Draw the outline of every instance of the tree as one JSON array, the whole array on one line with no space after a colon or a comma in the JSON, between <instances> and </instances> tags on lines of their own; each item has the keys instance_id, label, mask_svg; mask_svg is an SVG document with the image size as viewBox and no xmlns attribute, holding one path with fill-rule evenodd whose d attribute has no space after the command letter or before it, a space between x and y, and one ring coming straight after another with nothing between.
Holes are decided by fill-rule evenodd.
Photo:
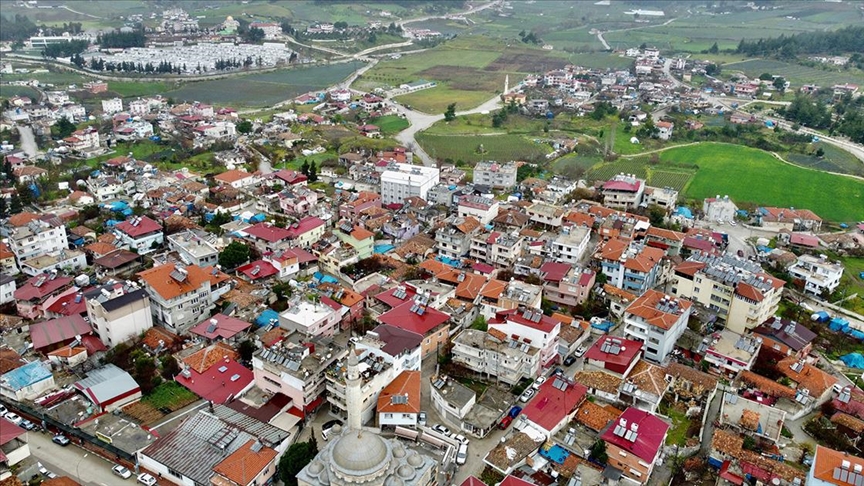
<instances>
[{"instance_id":1,"label":"tree","mask_svg":"<svg viewBox=\"0 0 864 486\"><path fill-rule=\"evenodd\" d=\"M455 112L456 104L457 103L452 103L447 106L447 108L444 113L444 117L445 121L449 122L455 120L456 116L456 110Z\"/></svg>"},{"instance_id":2,"label":"tree","mask_svg":"<svg viewBox=\"0 0 864 486\"><path fill-rule=\"evenodd\" d=\"M282 482L287 486L297 486L298 483L296 478L297 474L313 460L317 452L315 443L311 442L299 442L292 444L280 459L278 468Z\"/></svg>"},{"instance_id":3,"label":"tree","mask_svg":"<svg viewBox=\"0 0 864 486\"><path fill-rule=\"evenodd\" d=\"M236 131L240 133L246 134L252 132L253 128L252 122L248 120L244 120L236 125Z\"/></svg>"},{"instance_id":4,"label":"tree","mask_svg":"<svg viewBox=\"0 0 864 486\"><path fill-rule=\"evenodd\" d=\"M785 92L786 86L786 80L782 77L779 77L775 78L772 84L781 94Z\"/></svg>"},{"instance_id":5,"label":"tree","mask_svg":"<svg viewBox=\"0 0 864 486\"><path fill-rule=\"evenodd\" d=\"M590 458L599 463L603 464L607 464L608 456L606 450L606 445L605 441L598 439L592 446L590 450Z\"/></svg>"},{"instance_id":6,"label":"tree","mask_svg":"<svg viewBox=\"0 0 864 486\"><path fill-rule=\"evenodd\" d=\"M720 74L721 70L721 66L715 63L711 63L707 65L706 64L705 70L707 75L712 76L716 76Z\"/></svg>"},{"instance_id":7,"label":"tree","mask_svg":"<svg viewBox=\"0 0 864 486\"><path fill-rule=\"evenodd\" d=\"M715 42L708 50L708 52L712 54L716 54L719 52L719 48L717 42Z\"/></svg>"},{"instance_id":8,"label":"tree","mask_svg":"<svg viewBox=\"0 0 864 486\"><path fill-rule=\"evenodd\" d=\"M155 381L157 368L154 358L140 349L134 349L130 354L130 360L133 365L132 375L134 379L139 385L143 395L149 394L158 383Z\"/></svg>"},{"instance_id":9,"label":"tree","mask_svg":"<svg viewBox=\"0 0 864 486\"><path fill-rule=\"evenodd\" d=\"M249 260L250 254L250 250L249 246L238 241L234 241L225 247L225 249L219 254L219 264L224 268L229 269L233 269Z\"/></svg>"},{"instance_id":10,"label":"tree","mask_svg":"<svg viewBox=\"0 0 864 486\"><path fill-rule=\"evenodd\" d=\"M161 365L162 367L161 376L167 381L173 380L176 375L180 373L181 369L176 359L171 355L167 355L161 359Z\"/></svg>"},{"instance_id":11,"label":"tree","mask_svg":"<svg viewBox=\"0 0 864 486\"><path fill-rule=\"evenodd\" d=\"M470 327L473 329L485 332L488 330L488 325L486 320L484 316L478 315L473 321Z\"/></svg>"},{"instance_id":12,"label":"tree","mask_svg":"<svg viewBox=\"0 0 864 486\"><path fill-rule=\"evenodd\" d=\"M247 362L251 361L254 353L257 349L254 343L251 340L247 339L239 343L238 347L238 351L240 355L242 361Z\"/></svg>"},{"instance_id":13,"label":"tree","mask_svg":"<svg viewBox=\"0 0 864 486\"><path fill-rule=\"evenodd\" d=\"M312 183L316 182L318 180L317 169L316 163L314 161L310 163L307 177L309 182Z\"/></svg>"},{"instance_id":14,"label":"tree","mask_svg":"<svg viewBox=\"0 0 864 486\"><path fill-rule=\"evenodd\" d=\"M250 28L244 33L241 36L245 42L254 44L261 42L265 37L264 30L256 27L252 27L254 28Z\"/></svg>"},{"instance_id":15,"label":"tree","mask_svg":"<svg viewBox=\"0 0 864 486\"><path fill-rule=\"evenodd\" d=\"M9 208L9 214L11 215L21 213L23 210L23 204L18 194L13 194L10 199Z\"/></svg>"},{"instance_id":16,"label":"tree","mask_svg":"<svg viewBox=\"0 0 864 486\"><path fill-rule=\"evenodd\" d=\"M304 160L302 164L301 163L300 171L303 175L307 176L308 179L309 175L309 171L310 167L308 160Z\"/></svg>"},{"instance_id":17,"label":"tree","mask_svg":"<svg viewBox=\"0 0 864 486\"><path fill-rule=\"evenodd\" d=\"M4 218L8 216L8 209L7 202L5 197L0 197L0 218Z\"/></svg>"},{"instance_id":18,"label":"tree","mask_svg":"<svg viewBox=\"0 0 864 486\"><path fill-rule=\"evenodd\" d=\"M61 139L68 137L77 129L76 125L65 116L58 120L52 128L52 131L55 136Z\"/></svg>"},{"instance_id":19,"label":"tree","mask_svg":"<svg viewBox=\"0 0 864 486\"><path fill-rule=\"evenodd\" d=\"M661 227L663 226L665 221L666 213L665 209L658 205L653 204L648 207L648 216L652 226Z\"/></svg>"}]
</instances>

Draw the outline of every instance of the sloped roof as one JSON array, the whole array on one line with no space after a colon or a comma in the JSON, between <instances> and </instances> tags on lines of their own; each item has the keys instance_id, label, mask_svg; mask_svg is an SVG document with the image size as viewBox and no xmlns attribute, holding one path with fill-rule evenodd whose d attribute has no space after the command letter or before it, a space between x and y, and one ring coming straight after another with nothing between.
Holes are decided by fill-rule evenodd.
<instances>
[{"instance_id":1,"label":"sloped roof","mask_svg":"<svg viewBox=\"0 0 864 486\"><path fill-rule=\"evenodd\" d=\"M30 334L31 340L35 349L39 349L69 340L74 339L76 335L83 335L93 332L90 326L80 314L74 314L30 325Z\"/></svg>"},{"instance_id":2,"label":"sloped roof","mask_svg":"<svg viewBox=\"0 0 864 486\"><path fill-rule=\"evenodd\" d=\"M762 324L753 330L753 333L767 337L783 344L796 351L803 349L808 344L812 342L816 337L815 333L801 324L790 320L777 317L771 317ZM779 321L780 326L779 329L775 329L774 324ZM791 331L787 333L787 329Z\"/></svg>"},{"instance_id":3,"label":"sloped roof","mask_svg":"<svg viewBox=\"0 0 864 486\"><path fill-rule=\"evenodd\" d=\"M190 265L185 268L187 275L184 281L180 281L170 276L177 266L174 263L162 264L136 274L144 281L164 299L169 300L184 294L198 291L205 282L209 282L210 276L201 268L196 265Z\"/></svg>"},{"instance_id":4,"label":"sloped roof","mask_svg":"<svg viewBox=\"0 0 864 486\"><path fill-rule=\"evenodd\" d=\"M842 483L835 479L834 474L835 470L842 467L843 461L848 461L850 465L849 469L854 471L854 466L860 466L864 467L864 459L819 445L817 445L816 451L811 470L814 478L832 484L851 484L849 483Z\"/></svg>"},{"instance_id":5,"label":"sloped roof","mask_svg":"<svg viewBox=\"0 0 864 486\"><path fill-rule=\"evenodd\" d=\"M486 277L481 275L466 272L462 281L458 285L456 289L456 296L473 301L477 296L486 283Z\"/></svg>"},{"instance_id":6,"label":"sloped roof","mask_svg":"<svg viewBox=\"0 0 864 486\"><path fill-rule=\"evenodd\" d=\"M562 390L554 386L559 380L551 378L540 386L536 396L523 408L522 416L546 430L551 431L571 412L581 404L587 395L588 389L583 385L579 383L566 384L566 389Z\"/></svg>"},{"instance_id":7,"label":"sloped roof","mask_svg":"<svg viewBox=\"0 0 864 486\"><path fill-rule=\"evenodd\" d=\"M183 362L189 366L193 370L201 374L219 361L224 359L233 360L239 359L239 354L228 344L221 341L214 344L207 346L192 354L184 358Z\"/></svg>"},{"instance_id":8,"label":"sloped roof","mask_svg":"<svg viewBox=\"0 0 864 486\"><path fill-rule=\"evenodd\" d=\"M790 387L785 386L748 370L740 371L738 379L756 388L765 393L778 398L787 398L791 399L795 397L795 390Z\"/></svg>"},{"instance_id":9,"label":"sloped roof","mask_svg":"<svg viewBox=\"0 0 864 486\"><path fill-rule=\"evenodd\" d=\"M112 364L108 364L100 368L96 369L89 372L87 377L75 383L74 387L86 395L92 401L97 405L101 405L121 396L141 390L141 389L129 373Z\"/></svg>"},{"instance_id":10,"label":"sloped roof","mask_svg":"<svg viewBox=\"0 0 864 486\"><path fill-rule=\"evenodd\" d=\"M577 371L574 376L575 381L583 384L589 388L600 391L616 395L623 379L606 372L598 371Z\"/></svg>"},{"instance_id":11,"label":"sloped roof","mask_svg":"<svg viewBox=\"0 0 864 486\"><path fill-rule=\"evenodd\" d=\"M621 413L610 406L605 407L590 401L585 401L577 412L574 418L577 422L595 431L599 432L611 422L617 419Z\"/></svg>"},{"instance_id":12,"label":"sloped roof","mask_svg":"<svg viewBox=\"0 0 864 486\"><path fill-rule=\"evenodd\" d=\"M419 347L423 341L423 336L415 332L402 329L398 327L385 324L382 324L373 329L373 333L377 334L379 339L385 344L381 350L392 356L396 356L407 350L413 349Z\"/></svg>"},{"instance_id":13,"label":"sloped roof","mask_svg":"<svg viewBox=\"0 0 864 486\"><path fill-rule=\"evenodd\" d=\"M134 238L139 236L162 231L162 225L146 216L139 216L117 224L114 228ZM134 225L131 222L136 219L138 223Z\"/></svg>"},{"instance_id":14,"label":"sloped roof","mask_svg":"<svg viewBox=\"0 0 864 486\"><path fill-rule=\"evenodd\" d=\"M799 360L794 356L788 356L776 364L779 371L793 381L798 384L798 389L806 388L812 397L818 397L831 388L838 381L835 377L807 363L803 363L800 371L796 371L790 367Z\"/></svg>"},{"instance_id":15,"label":"sloped roof","mask_svg":"<svg viewBox=\"0 0 864 486\"><path fill-rule=\"evenodd\" d=\"M245 444L214 467L212 471L236 483L244 486L250 483L276 458L277 452L272 448L261 445L257 452L253 446L257 441L250 439Z\"/></svg>"},{"instance_id":16,"label":"sloped roof","mask_svg":"<svg viewBox=\"0 0 864 486\"><path fill-rule=\"evenodd\" d=\"M5 386L15 391L17 391L39 382L53 377L51 371L44 366L41 361L33 361L10 371L1 376L5 382Z\"/></svg>"},{"instance_id":17,"label":"sloped roof","mask_svg":"<svg viewBox=\"0 0 864 486\"><path fill-rule=\"evenodd\" d=\"M204 337L210 339L214 339L218 337L225 339L229 339L251 327L251 323L229 316L220 313L204 320L190 329L190 332ZM213 330L208 332L212 325Z\"/></svg>"},{"instance_id":18,"label":"sloped roof","mask_svg":"<svg viewBox=\"0 0 864 486\"><path fill-rule=\"evenodd\" d=\"M404 370L389 384L380 392L377 404L377 413L419 413L421 406L421 375L420 371ZM408 398L403 402L399 401L394 402L393 396L404 396Z\"/></svg>"},{"instance_id":19,"label":"sloped roof","mask_svg":"<svg viewBox=\"0 0 864 486\"><path fill-rule=\"evenodd\" d=\"M417 333L423 335L449 320L449 315L431 307L426 308L422 316L410 310L414 304L414 300L410 299L408 301L401 304L378 317L379 322Z\"/></svg>"},{"instance_id":20,"label":"sloped roof","mask_svg":"<svg viewBox=\"0 0 864 486\"><path fill-rule=\"evenodd\" d=\"M630 407L619 417L619 420L606 429L600 438L609 444L613 444L625 451L630 452L649 464L653 462L666 437L669 425L650 413ZM638 428L635 440L631 441L613 433L618 424L625 426L629 431L634 423Z\"/></svg>"},{"instance_id":21,"label":"sloped roof","mask_svg":"<svg viewBox=\"0 0 864 486\"><path fill-rule=\"evenodd\" d=\"M642 358L634 367L627 379L635 384L639 390L643 391L662 397L668 387L668 382L665 381L666 373L664 369L656 365L649 363Z\"/></svg>"},{"instance_id":22,"label":"sloped roof","mask_svg":"<svg viewBox=\"0 0 864 486\"><path fill-rule=\"evenodd\" d=\"M635 301L628 306L625 312L642 318L649 324L664 330L669 330L679 319L682 313L686 312L691 306L692 302L682 299L677 301L677 305L678 311L672 311L668 312L660 309L659 305L666 295L655 290L649 289Z\"/></svg>"}]
</instances>

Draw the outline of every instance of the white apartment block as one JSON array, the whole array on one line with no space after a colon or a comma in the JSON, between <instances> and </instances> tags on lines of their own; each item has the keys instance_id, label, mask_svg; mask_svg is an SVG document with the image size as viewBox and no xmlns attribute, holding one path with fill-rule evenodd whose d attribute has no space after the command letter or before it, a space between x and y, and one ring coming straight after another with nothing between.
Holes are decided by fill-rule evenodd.
<instances>
[{"instance_id":1,"label":"white apartment block","mask_svg":"<svg viewBox=\"0 0 864 486\"><path fill-rule=\"evenodd\" d=\"M37 256L21 262L21 272L27 275L34 276L45 273L58 272L62 270L69 270L76 272L87 267L86 255L83 251L63 249L59 252Z\"/></svg>"},{"instance_id":2,"label":"white apartment block","mask_svg":"<svg viewBox=\"0 0 864 486\"><path fill-rule=\"evenodd\" d=\"M26 225L16 228L11 232L8 243L19 265L29 259L45 255L56 254L68 248L68 240L65 226L61 224L54 224L40 220L33 220Z\"/></svg>"},{"instance_id":3,"label":"white apartment block","mask_svg":"<svg viewBox=\"0 0 864 486\"><path fill-rule=\"evenodd\" d=\"M565 213L564 209L558 206L552 205L542 202L536 202L526 209L526 211L531 222L555 228L560 227Z\"/></svg>"},{"instance_id":4,"label":"white apartment block","mask_svg":"<svg viewBox=\"0 0 864 486\"><path fill-rule=\"evenodd\" d=\"M439 169L432 167L418 166L401 163L393 163L380 175L382 204L403 203L405 199L414 196L426 200L429 190L439 182Z\"/></svg>"},{"instance_id":5,"label":"white apartment block","mask_svg":"<svg viewBox=\"0 0 864 486\"><path fill-rule=\"evenodd\" d=\"M459 217L464 217L472 216L480 221L483 226L488 225L498 215L499 207L499 202L493 198L489 198L475 195L468 195L460 197L457 209Z\"/></svg>"},{"instance_id":6,"label":"white apartment block","mask_svg":"<svg viewBox=\"0 0 864 486\"><path fill-rule=\"evenodd\" d=\"M645 190L645 181L637 178L631 174L622 174L614 176L602 186L601 192L603 196L603 205L610 208L627 210L632 209L636 209L642 202L643 195Z\"/></svg>"},{"instance_id":7,"label":"white apartment block","mask_svg":"<svg viewBox=\"0 0 864 486\"><path fill-rule=\"evenodd\" d=\"M476 235L471 241L470 254L471 258L490 265L503 268L507 268L512 267L515 263L523 254L524 242L524 238L518 234L514 235L494 231L491 233L484 233Z\"/></svg>"},{"instance_id":8,"label":"white apartment block","mask_svg":"<svg viewBox=\"0 0 864 486\"><path fill-rule=\"evenodd\" d=\"M527 343L511 339L499 331L485 332L473 329L465 329L452 340L452 358L454 362L462 365L478 373L484 374L490 379L510 385L514 385L524 378L533 378L538 376L540 367L540 349Z\"/></svg>"},{"instance_id":9,"label":"white apartment block","mask_svg":"<svg viewBox=\"0 0 864 486\"><path fill-rule=\"evenodd\" d=\"M477 163L474 169L473 176L473 183L476 184L488 185L494 188L507 188L514 187L517 182L517 167L514 162L510 162L503 164L491 161L483 161Z\"/></svg>"},{"instance_id":10,"label":"white apartment block","mask_svg":"<svg viewBox=\"0 0 864 486\"><path fill-rule=\"evenodd\" d=\"M102 111L106 114L113 114L118 113L123 111L123 103L121 98L112 98L114 99L102 100L101 104L102 106Z\"/></svg>"},{"instance_id":11,"label":"white apartment block","mask_svg":"<svg viewBox=\"0 0 864 486\"><path fill-rule=\"evenodd\" d=\"M669 187L665 187L661 188L648 186L646 189L644 195L644 203L648 206L656 205L665 209L668 211L675 207L677 201L678 193L679 192Z\"/></svg>"},{"instance_id":12,"label":"white apartment block","mask_svg":"<svg viewBox=\"0 0 864 486\"><path fill-rule=\"evenodd\" d=\"M14 293L17 288L16 282L14 278L10 275L2 274L0 277L0 306L8 303L14 301Z\"/></svg>"},{"instance_id":13,"label":"white apartment block","mask_svg":"<svg viewBox=\"0 0 864 486\"><path fill-rule=\"evenodd\" d=\"M86 304L89 321L96 331L102 341L110 348L141 335L153 326L150 301L147 292L143 289L121 286L115 289L110 289L106 286L86 296Z\"/></svg>"},{"instance_id":14,"label":"white apartment block","mask_svg":"<svg viewBox=\"0 0 864 486\"><path fill-rule=\"evenodd\" d=\"M733 221L738 210L737 206L729 199L728 195L722 197L718 195L714 198L706 198L703 202L703 207L704 219L710 221Z\"/></svg>"},{"instance_id":15,"label":"white apartment block","mask_svg":"<svg viewBox=\"0 0 864 486\"><path fill-rule=\"evenodd\" d=\"M219 252L213 244L215 236L207 232L197 232L193 230L187 230L182 232L173 234L168 236L168 243L170 250L176 251L185 264L196 265L202 267L214 265L218 263Z\"/></svg>"},{"instance_id":16,"label":"white apartment block","mask_svg":"<svg viewBox=\"0 0 864 486\"><path fill-rule=\"evenodd\" d=\"M193 325L210 316L214 306L212 297L210 275L201 268L193 265L182 268L173 263L166 263L138 273L143 287L150 297L151 311L154 319L172 332L181 334Z\"/></svg>"},{"instance_id":17,"label":"white apartment block","mask_svg":"<svg viewBox=\"0 0 864 486\"><path fill-rule=\"evenodd\" d=\"M576 226L568 227L566 225L550 244L549 258L562 263L579 264L586 252L590 241L591 229L581 226Z\"/></svg>"},{"instance_id":18,"label":"white apartment block","mask_svg":"<svg viewBox=\"0 0 864 486\"><path fill-rule=\"evenodd\" d=\"M336 333L341 317L341 313L324 304L303 299L297 299L289 304L289 308L279 315L280 327L293 332L297 332L309 337L322 336L332 336Z\"/></svg>"},{"instance_id":19,"label":"white apartment block","mask_svg":"<svg viewBox=\"0 0 864 486\"><path fill-rule=\"evenodd\" d=\"M460 218L457 217L452 220L450 225L441 228L437 230L435 236L437 253L445 258L458 259L469 254L471 247L472 239L477 233L481 226L479 221L472 217Z\"/></svg>"},{"instance_id":20,"label":"white apartment block","mask_svg":"<svg viewBox=\"0 0 864 486\"><path fill-rule=\"evenodd\" d=\"M624 318L624 337L644 343L644 358L659 363L663 361L674 348L677 341L686 329L692 308L692 303L682 299L678 299L653 290L648 290L625 309Z\"/></svg>"},{"instance_id":21,"label":"white apartment block","mask_svg":"<svg viewBox=\"0 0 864 486\"><path fill-rule=\"evenodd\" d=\"M845 269L843 265L839 262L830 262L825 255L816 256L804 254L798 257L798 261L788 269L789 274L804 281L804 290L810 294L819 295L826 291L829 293L833 292L839 285Z\"/></svg>"},{"instance_id":22,"label":"white apartment block","mask_svg":"<svg viewBox=\"0 0 864 486\"><path fill-rule=\"evenodd\" d=\"M540 349L540 367L549 366L558 356L558 348L561 323L545 315L538 309L520 309L516 308L497 312L493 319L489 319L488 326L489 332L493 333L497 331L510 338L531 345Z\"/></svg>"}]
</instances>

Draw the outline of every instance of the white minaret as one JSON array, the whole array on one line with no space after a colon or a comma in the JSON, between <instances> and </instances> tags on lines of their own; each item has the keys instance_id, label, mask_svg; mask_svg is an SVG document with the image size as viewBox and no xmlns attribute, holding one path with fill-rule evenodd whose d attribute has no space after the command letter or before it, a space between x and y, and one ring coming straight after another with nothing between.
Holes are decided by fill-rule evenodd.
<instances>
[{"instance_id":1,"label":"white minaret","mask_svg":"<svg viewBox=\"0 0 864 486\"><path fill-rule=\"evenodd\" d=\"M347 362L346 385L347 429L352 430L360 430L362 425L362 405L361 382L359 368L359 362L353 345L349 347L349 353Z\"/></svg>"},{"instance_id":2,"label":"white minaret","mask_svg":"<svg viewBox=\"0 0 864 486\"><path fill-rule=\"evenodd\" d=\"M505 79L504 90L503 94L507 94L509 90L509 74L507 75L505 75Z\"/></svg>"}]
</instances>

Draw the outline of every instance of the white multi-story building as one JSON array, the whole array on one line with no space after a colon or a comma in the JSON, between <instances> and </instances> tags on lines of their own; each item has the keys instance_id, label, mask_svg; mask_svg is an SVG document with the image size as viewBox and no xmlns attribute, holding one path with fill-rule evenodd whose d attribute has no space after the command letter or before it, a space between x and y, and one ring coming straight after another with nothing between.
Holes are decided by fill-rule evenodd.
<instances>
[{"instance_id":1,"label":"white multi-story building","mask_svg":"<svg viewBox=\"0 0 864 486\"><path fill-rule=\"evenodd\" d=\"M729 199L728 195L722 197L718 195L714 198L706 198L703 202L703 207L704 219L710 221L733 221L738 210L737 206Z\"/></svg>"},{"instance_id":2,"label":"white multi-story building","mask_svg":"<svg viewBox=\"0 0 864 486\"><path fill-rule=\"evenodd\" d=\"M502 164L492 161L481 161L476 164L473 174L473 180L474 184L488 185L494 188L506 188L515 187L517 180L517 165L513 162Z\"/></svg>"},{"instance_id":3,"label":"white multi-story building","mask_svg":"<svg viewBox=\"0 0 864 486\"><path fill-rule=\"evenodd\" d=\"M437 230L435 235L437 252L442 256L453 259L457 259L461 258L469 253L473 236L477 233L481 225L479 221L472 217L457 217L452 220L450 225Z\"/></svg>"},{"instance_id":4,"label":"white multi-story building","mask_svg":"<svg viewBox=\"0 0 864 486\"><path fill-rule=\"evenodd\" d=\"M539 358L541 367L547 367L552 365L558 357L558 339L562 323L544 315L539 309L510 309L497 312L493 319L489 320L488 325L489 332L499 332L513 340L539 348L540 352Z\"/></svg>"},{"instance_id":5,"label":"white multi-story building","mask_svg":"<svg viewBox=\"0 0 864 486\"><path fill-rule=\"evenodd\" d=\"M460 198L457 210L460 217L466 217L471 216L480 221L483 226L488 225L498 215L499 203L496 199L472 195L467 195Z\"/></svg>"},{"instance_id":6,"label":"white multi-story building","mask_svg":"<svg viewBox=\"0 0 864 486\"><path fill-rule=\"evenodd\" d=\"M815 256L806 254L798 257L797 262L788 269L789 274L804 281L804 290L809 293L816 295L820 295L824 292L832 293L839 285L844 272L844 267L841 263L829 261L825 255Z\"/></svg>"},{"instance_id":7,"label":"white multi-story building","mask_svg":"<svg viewBox=\"0 0 864 486\"><path fill-rule=\"evenodd\" d=\"M106 286L85 295L87 311L90 324L94 327L102 342L111 347L134 338L151 328L153 324L150 301L147 292L143 289L119 285L112 289Z\"/></svg>"},{"instance_id":8,"label":"white multi-story building","mask_svg":"<svg viewBox=\"0 0 864 486\"><path fill-rule=\"evenodd\" d=\"M493 231L493 232L479 234L471 239L470 256L480 262L499 267L508 268L513 266L518 258L522 256L524 244L524 237L517 235L515 236L510 234Z\"/></svg>"},{"instance_id":9,"label":"white multi-story building","mask_svg":"<svg viewBox=\"0 0 864 486\"><path fill-rule=\"evenodd\" d=\"M706 336L698 349L710 367L710 371L721 375L731 380L735 378L741 371L750 370L758 354L762 344L762 337L744 336L725 329L717 333Z\"/></svg>"},{"instance_id":10,"label":"white multi-story building","mask_svg":"<svg viewBox=\"0 0 864 486\"><path fill-rule=\"evenodd\" d=\"M452 340L452 358L454 362L497 381L510 385L514 385L524 378L534 378L539 375L540 357L540 349L533 345L523 341L514 340L498 331L485 332L473 329L465 329Z\"/></svg>"},{"instance_id":11,"label":"white multi-story building","mask_svg":"<svg viewBox=\"0 0 864 486\"><path fill-rule=\"evenodd\" d=\"M603 205L610 208L627 210L638 208L641 203L645 188L645 181L637 178L633 175L622 173L612 178L603 185L601 192L603 196Z\"/></svg>"},{"instance_id":12,"label":"white multi-story building","mask_svg":"<svg viewBox=\"0 0 864 486\"><path fill-rule=\"evenodd\" d=\"M330 307L319 302L314 302L304 299L297 299L289 304L289 308L279 315L280 326L285 329L302 334L309 337L324 336L333 336L337 330L342 317L339 312Z\"/></svg>"},{"instance_id":13,"label":"white multi-story building","mask_svg":"<svg viewBox=\"0 0 864 486\"><path fill-rule=\"evenodd\" d=\"M211 297L211 275L200 267L192 265L182 268L173 263L169 263L155 266L138 274L144 288L150 297L151 309L152 314L156 321L175 333L182 333L193 325L210 316L214 306Z\"/></svg>"},{"instance_id":14,"label":"white multi-story building","mask_svg":"<svg viewBox=\"0 0 864 486\"><path fill-rule=\"evenodd\" d=\"M72 272L76 272L87 267L86 255L83 251L63 249L56 253L40 255L21 262L21 272L28 275L33 276L51 272L56 273L62 270L68 270Z\"/></svg>"},{"instance_id":15,"label":"white multi-story building","mask_svg":"<svg viewBox=\"0 0 864 486\"><path fill-rule=\"evenodd\" d=\"M150 253L163 243L163 233L161 225L147 216L136 216L129 220L119 223L115 227L115 234L118 238L123 246L128 246L131 250L135 250L140 254Z\"/></svg>"},{"instance_id":16,"label":"white multi-story building","mask_svg":"<svg viewBox=\"0 0 864 486\"><path fill-rule=\"evenodd\" d=\"M14 294L17 287L15 278L10 275L2 274L0 277L0 306L14 301Z\"/></svg>"},{"instance_id":17,"label":"white multi-story building","mask_svg":"<svg viewBox=\"0 0 864 486\"><path fill-rule=\"evenodd\" d=\"M578 264L584 256L589 244L591 232L589 228L581 226L564 226L559 234L553 240L543 247L548 259L563 263Z\"/></svg>"},{"instance_id":18,"label":"white multi-story building","mask_svg":"<svg viewBox=\"0 0 864 486\"><path fill-rule=\"evenodd\" d=\"M256 28L261 29L264 33L265 39L276 39L280 37L282 33L282 29L279 23L271 22L267 23L263 22L254 22L249 25L249 28Z\"/></svg>"},{"instance_id":19,"label":"white multi-story building","mask_svg":"<svg viewBox=\"0 0 864 486\"><path fill-rule=\"evenodd\" d=\"M202 266L216 265L218 261L219 252L213 244L215 236L210 233L202 231L188 230L168 236L169 247L172 251L176 251L182 260L187 264Z\"/></svg>"},{"instance_id":20,"label":"white multi-story building","mask_svg":"<svg viewBox=\"0 0 864 486\"><path fill-rule=\"evenodd\" d=\"M401 163L393 163L380 175L382 204L403 203L405 199L414 196L425 200L430 189L439 182L439 169L432 167L418 166Z\"/></svg>"},{"instance_id":21,"label":"white multi-story building","mask_svg":"<svg viewBox=\"0 0 864 486\"><path fill-rule=\"evenodd\" d=\"M11 233L9 239L9 246L14 254L19 266L26 260L45 255L52 255L68 248L68 241L66 227L58 221L32 220L28 224L15 228Z\"/></svg>"},{"instance_id":22,"label":"white multi-story building","mask_svg":"<svg viewBox=\"0 0 864 486\"><path fill-rule=\"evenodd\" d=\"M102 100L102 109L105 114L113 114L118 113L123 111L123 103L121 98L112 98L114 99Z\"/></svg>"},{"instance_id":23,"label":"white multi-story building","mask_svg":"<svg viewBox=\"0 0 864 486\"><path fill-rule=\"evenodd\" d=\"M674 348L675 344L686 329L692 306L691 302L674 298L654 290L648 290L624 310L624 337L644 343L644 357L649 360L660 363Z\"/></svg>"}]
</instances>

